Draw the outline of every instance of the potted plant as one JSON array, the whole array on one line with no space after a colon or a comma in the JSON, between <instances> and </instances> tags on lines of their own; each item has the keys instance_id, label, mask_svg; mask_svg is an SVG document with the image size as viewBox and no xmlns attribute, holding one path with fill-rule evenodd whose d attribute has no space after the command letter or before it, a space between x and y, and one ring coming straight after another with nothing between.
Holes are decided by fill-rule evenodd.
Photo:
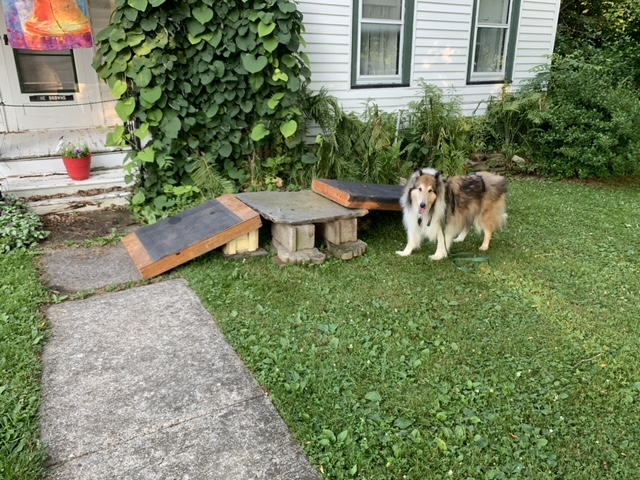
<instances>
[{"instance_id":1,"label":"potted plant","mask_svg":"<svg viewBox=\"0 0 640 480\"><path fill-rule=\"evenodd\" d=\"M87 143L83 142L76 143L64 140L64 137L61 137L58 147L58 152L62 158L69 177L74 180L85 180L89 178L91 165L91 152Z\"/></svg>"}]
</instances>

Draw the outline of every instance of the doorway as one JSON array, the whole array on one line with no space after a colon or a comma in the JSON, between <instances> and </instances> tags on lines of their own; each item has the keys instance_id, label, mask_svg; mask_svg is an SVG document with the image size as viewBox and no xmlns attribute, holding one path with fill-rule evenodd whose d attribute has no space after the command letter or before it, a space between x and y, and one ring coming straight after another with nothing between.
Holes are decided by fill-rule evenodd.
<instances>
[{"instance_id":1,"label":"doorway","mask_svg":"<svg viewBox=\"0 0 640 480\"><path fill-rule=\"evenodd\" d=\"M0 128L4 122L4 130L10 132L50 129L81 128L103 125L104 119L99 80L91 65L94 52L93 48L61 50L36 50L14 49L9 45L3 8L0 1L0 99L5 105L0 108Z\"/></svg>"}]
</instances>

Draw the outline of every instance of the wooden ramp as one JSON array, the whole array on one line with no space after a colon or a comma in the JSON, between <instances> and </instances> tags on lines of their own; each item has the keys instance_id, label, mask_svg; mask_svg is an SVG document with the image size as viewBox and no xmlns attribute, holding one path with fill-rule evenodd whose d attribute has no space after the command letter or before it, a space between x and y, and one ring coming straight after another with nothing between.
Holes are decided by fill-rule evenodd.
<instances>
[{"instance_id":1,"label":"wooden ramp","mask_svg":"<svg viewBox=\"0 0 640 480\"><path fill-rule=\"evenodd\" d=\"M369 210L378 210L401 211L401 206L399 202L403 191L403 187L398 185L390 185L372 184L337 180L321 179L313 179L311 190L347 208L361 208Z\"/></svg>"},{"instance_id":2,"label":"wooden ramp","mask_svg":"<svg viewBox=\"0 0 640 480\"><path fill-rule=\"evenodd\" d=\"M225 195L152 225L144 227L129 235L122 240L134 263L144 278L150 278L165 272L214 249L227 244L258 229L261 225L260 215L252 209L232 195Z\"/></svg>"}]
</instances>

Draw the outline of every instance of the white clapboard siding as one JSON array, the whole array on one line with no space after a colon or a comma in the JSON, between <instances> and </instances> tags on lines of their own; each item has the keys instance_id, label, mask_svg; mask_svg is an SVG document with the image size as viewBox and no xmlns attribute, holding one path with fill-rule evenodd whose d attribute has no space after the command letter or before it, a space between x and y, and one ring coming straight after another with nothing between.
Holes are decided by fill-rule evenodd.
<instances>
[{"instance_id":1,"label":"white clapboard siding","mask_svg":"<svg viewBox=\"0 0 640 480\"><path fill-rule=\"evenodd\" d=\"M388 111L404 110L411 101L419 98L421 81L441 87L446 96L458 96L466 114L482 113L489 98L500 93L503 84L467 84L467 76L472 20L473 0L416 0L414 22L411 80L409 87L376 88L351 88L351 60L352 0L330 0L319 2L312 0L298 0L298 8L303 13L306 30L305 39L307 43L305 50L311 61L312 80L311 89L317 91L324 86L337 98L346 110L362 112L367 101L373 101L381 108ZM542 64L548 64L555 39L560 0L523 0L514 61L514 89L535 74L530 71Z\"/></svg>"},{"instance_id":2,"label":"white clapboard siding","mask_svg":"<svg viewBox=\"0 0 640 480\"><path fill-rule=\"evenodd\" d=\"M89 0L88 3L93 33L94 37L103 29L108 26L111 14L115 7L115 0ZM114 98L109 89L106 83L100 80L100 92L102 100L106 102L102 104L105 124L110 126L122 123L115 111L115 103Z\"/></svg>"},{"instance_id":3,"label":"white clapboard siding","mask_svg":"<svg viewBox=\"0 0 640 480\"><path fill-rule=\"evenodd\" d=\"M543 64L549 64L554 45L559 11L559 6L557 0L524 0L521 10L521 15L516 53L516 62L514 66L514 84L519 84L535 75L532 70Z\"/></svg>"}]
</instances>

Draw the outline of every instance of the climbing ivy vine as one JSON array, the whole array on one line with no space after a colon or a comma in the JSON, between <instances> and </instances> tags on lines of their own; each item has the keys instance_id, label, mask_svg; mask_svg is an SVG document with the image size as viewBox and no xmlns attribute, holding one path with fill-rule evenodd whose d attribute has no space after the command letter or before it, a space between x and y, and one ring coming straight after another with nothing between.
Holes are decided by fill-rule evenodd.
<instances>
[{"instance_id":1,"label":"climbing ivy vine","mask_svg":"<svg viewBox=\"0 0 640 480\"><path fill-rule=\"evenodd\" d=\"M236 186L250 182L259 158L257 152L266 145L293 148L301 142L305 133L303 115L297 105L297 95L309 82L308 58L301 50L303 27L301 14L291 0L189 0L178 2L159 0L117 0L109 25L96 36L97 50L93 66L118 100L115 109L124 125L116 127L108 139L111 144L134 147L125 166L130 179L135 179L134 208L149 206L159 210L172 208L181 194L194 191L197 187L191 187L196 169L204 165L210 171L232 180ZM231 182L222 180L219 185L228 189Z\"/></svg>"}]
</instances>

